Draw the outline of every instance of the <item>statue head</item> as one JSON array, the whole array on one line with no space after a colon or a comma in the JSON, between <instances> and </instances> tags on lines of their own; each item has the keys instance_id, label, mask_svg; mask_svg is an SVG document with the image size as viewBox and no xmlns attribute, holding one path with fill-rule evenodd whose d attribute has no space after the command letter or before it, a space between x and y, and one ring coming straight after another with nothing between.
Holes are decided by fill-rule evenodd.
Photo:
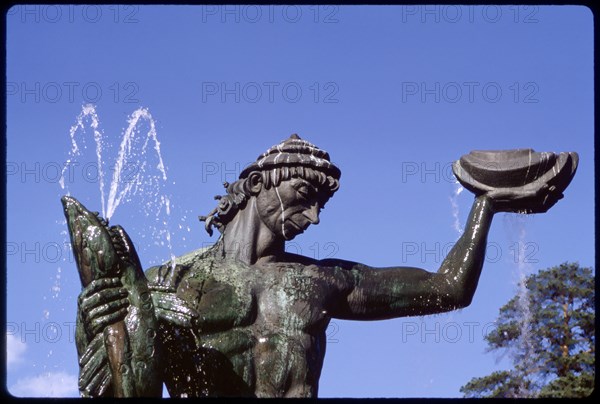
<instances>
[{"instance_id":1,"label":"statue head","mask_svg":"<svg viewBox=\"0 0 600 404\"><path fill-rule=\"evenodd\" d=\"M260 220L277 236L289 241L301 233L311 224L318 224L320 211L339 187L340 170L331 161L327 152L293 134L287 139L269 149L258 157L256 161L244 168L236 182L224 184L227 194L214 197L219 200L218 206L207 216L200 217L205 223L206 230L211 236L213 225L223 232L227 225L239 212L245 208L250 198L255 198L256 213Z\"/></svg>"}]
</instances>

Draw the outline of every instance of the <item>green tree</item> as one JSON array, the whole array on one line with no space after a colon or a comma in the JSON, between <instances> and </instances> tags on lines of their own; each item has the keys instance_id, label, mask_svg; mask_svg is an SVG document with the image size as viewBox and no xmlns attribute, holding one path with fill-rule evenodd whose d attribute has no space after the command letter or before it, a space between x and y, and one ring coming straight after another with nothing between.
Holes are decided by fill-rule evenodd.
<instances>
[{"instance_id":1,"label":"green tree","mask_svg":"<svg viewBox=\"0 0 600 404\"><path fill-rule=\"evenodd\" d=\"M580 267L578 263L564 263L528 276L525 282L527 293L513 297L508 303L501 307L495 330L487 335L488 350L509 354L513 364L513 370L498 371L487 376L474 378L460 389L465 397L585 397L591 394L594 387L595 324L595 293L593 268Z\"/></svg>"}]
</instances>

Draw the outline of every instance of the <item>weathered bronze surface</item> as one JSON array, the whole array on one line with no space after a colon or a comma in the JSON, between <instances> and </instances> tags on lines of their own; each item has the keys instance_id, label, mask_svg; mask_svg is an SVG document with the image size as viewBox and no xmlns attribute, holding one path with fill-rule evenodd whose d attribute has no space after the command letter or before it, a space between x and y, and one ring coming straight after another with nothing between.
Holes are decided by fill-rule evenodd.
<instances>
[{"instance_id":1,"label":"weathered bronze surface","mask_svg":"<svg viewBox=\"0 0 600 404\"><path fill-rule=\"evenodd\" d=\"M364 264L337 259L317 260L285 252L285 243L319 221L319 212L339 187L340 172L324 151L294 135L268 150L242 172L238 181L226 185L226 195L218 197L219 204L209 215L200 217L210 235L215 226L221 234L214 246L193 252L143 272L132 242L120 226L111 227L96 214L88 212L74 197L62 199L83 288L78 304L76 341L80 363L80 391L83 396L160 396L163 381L173 397L211 396L316 397L325 352L326 330L331 319L372 320L441 313L470 305L484 262L487 235L495 212L545 212L561 198L577 167L577 153L536 153L531 150L473 152L455 163L454 172L461 183L476 195L464 232L435 273L412 267L375 268Z\"/></svg>"}]
</instances>

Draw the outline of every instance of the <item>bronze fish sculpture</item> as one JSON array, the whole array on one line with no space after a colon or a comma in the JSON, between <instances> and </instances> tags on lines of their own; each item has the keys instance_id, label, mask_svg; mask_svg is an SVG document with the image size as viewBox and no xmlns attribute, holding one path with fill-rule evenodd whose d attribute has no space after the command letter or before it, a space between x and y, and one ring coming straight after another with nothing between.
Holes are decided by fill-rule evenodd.
<instances>
[{"instance_id":1,"label":"bronze fish sculpture","mask_svg":"<svg viewBox=\"0 0 600 404\"><path fill-rule=\"evenodd\" d=\"M119 278L122 285L126 290L129 304L125 318L104 328L98 335L84 337L82 331L77 332L77 344L80 351L80 391L83 396L102 396L107 390L112 389L112 395L117 397L140 396L160 396L160 381L156 380L160 374L155 358L158 354L157 334L158 328L151 295L136 251L130 238L121 226L110 226L97 212L89 212L81 203L71 196L63 196L62 202L81 282L84 288L95 280L102 279ZM83 366L89 361L93 361L92 366Z\"/></svg>"}]
</instances>

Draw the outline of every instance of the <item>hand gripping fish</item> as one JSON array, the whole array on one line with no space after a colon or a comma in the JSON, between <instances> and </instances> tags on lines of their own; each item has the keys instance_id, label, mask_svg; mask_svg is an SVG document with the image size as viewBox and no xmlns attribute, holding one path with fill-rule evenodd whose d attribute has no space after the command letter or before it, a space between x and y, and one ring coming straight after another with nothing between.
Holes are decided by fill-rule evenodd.
<instances>
[{"instance_id":1,"label":"hand gripping fish","mask_svg":"<svg viewBox=\"0 0 600 404\"><path fill-rule=\"evenodd\" d=\"M80 359L80 390L83 396L92 396L103 395L110 383L114 397L151 396L160 396L162 387L158 365L157 323L152 300L138 256L129 237L123 228L119 226L109 227L107 222L96 213L89 212L79 201L69 196L63 196L62 201L81 282L84 288L93 281L98 279L119 278L127 293L129 304L125 318L108 326L91 341ZM94 360L94 375L87 374L84 365L90 360Z\"/></svg>"}]
</instances>

